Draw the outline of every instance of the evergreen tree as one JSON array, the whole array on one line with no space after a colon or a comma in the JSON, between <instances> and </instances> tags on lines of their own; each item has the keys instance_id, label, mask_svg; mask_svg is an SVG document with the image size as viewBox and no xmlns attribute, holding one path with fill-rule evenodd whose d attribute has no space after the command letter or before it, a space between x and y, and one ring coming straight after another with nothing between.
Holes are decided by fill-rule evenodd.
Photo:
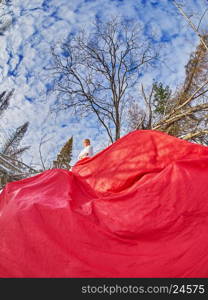
<instances>
[{"instance_id":1,"label":"evergreen tree","mask_svg":"<svg viewBox=\"0 0 208 300\"><path fill-rule=\"evenodd\" d=\"M171 95L171 91L168 85L165 88L161 82L160 83L154 82L153 87L153 113L155 114L155 118L157 114L160 117L164 116L168 111L169 110L168 103Z\"/></svg>"},{"instance_id":2,"label":"evergreen tree","mask_svg":"<svg viewBox=\"0 0 208 300\"><path fill-rule=\"evenodd\" d=\"M8 182L20 179L28 176L36 172L34 169L20 161L21 155L31 147L26 146L24 147L19 147L20 143L28 129L29 122L26 122L15 130L7 140L4 142L2 136L0 136L0 188L4 186ZM0 116L2 116L5 112L9 106L10 100L13 94L14 90L7 93L6 90L0 94Z\"/></svg>"},{"instance_id":3,"label":"evergreen tree","mask_svg":"<svg viewBox=\"0 0 208 300\"><path fill-rule=\"evenodd\" d=\"M53 163L53 167L56 168L68 169L69 171L70 167L71 169L70 162L72 158L72 153L73 141L73 137L71 137L65 144L62 148L58 155L57 154L57 158Z\"/></svg>"}]
</instances>

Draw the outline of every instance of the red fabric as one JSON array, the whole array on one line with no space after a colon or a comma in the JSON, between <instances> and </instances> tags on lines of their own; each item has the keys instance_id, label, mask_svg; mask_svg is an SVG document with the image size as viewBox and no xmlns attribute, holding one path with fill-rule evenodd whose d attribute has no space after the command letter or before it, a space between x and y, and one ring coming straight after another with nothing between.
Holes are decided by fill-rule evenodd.
<instances>
[{"instance_id":1,"label":"red fabric","mask_svg":"<svg viewBox=\"0 0 208 300\"><path fill-rule=\"evenodd\" d=\"M84 159L74 166L72 172L58 169L49 170L30 178L7 184L0 197L0 277L208 277L208 147L202 146L179 139L158 131L146 130L139 130L128 134L93 157Z\"/></svg>"}]
</instances>

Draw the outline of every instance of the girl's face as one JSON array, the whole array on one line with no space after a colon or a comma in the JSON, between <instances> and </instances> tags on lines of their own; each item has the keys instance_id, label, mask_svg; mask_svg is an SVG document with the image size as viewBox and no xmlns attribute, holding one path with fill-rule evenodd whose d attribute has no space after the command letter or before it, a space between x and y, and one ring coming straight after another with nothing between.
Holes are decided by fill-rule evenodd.
<instances>
[{"instance_id":1,"label":"girl's face","mask_svg":"<svg viewBox=\"0 0 208 300\"><path fill-rule=\"evenodd\" d=\"M85 147L89 145L89 143L85 141L83 141L83 146Z\"/></svg>"}]
</instances>

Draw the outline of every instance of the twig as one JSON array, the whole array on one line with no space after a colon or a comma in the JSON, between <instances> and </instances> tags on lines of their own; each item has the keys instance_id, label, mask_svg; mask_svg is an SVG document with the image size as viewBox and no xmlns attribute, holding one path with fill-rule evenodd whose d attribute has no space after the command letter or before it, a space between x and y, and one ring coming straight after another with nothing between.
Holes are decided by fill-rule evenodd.
<instances>
[{"instance_id":1,"label":"twig","mask_svg":"<svg viewBox=\"0 0 208 300\"><path fill-rule=\"evenodd\" d=\"M198 36L200 38L201 42L204 46L206 49L207 51L208 49L208 47L205 42L203 38L196 27L190 19L183 10L180 5L178 5L176 1L173 1L173 3L183 16L187 21L194 31Z\"/></svg>"},{"instance_id":2,"label":"twig","mask_svg":"<svg viewBox=\"0 0 208 300\"><path fill-rule=\"evenodd\" d=\"M202 130L200 131L192 132L187 134L184 136L185 135L178 137L183 139L185 140L188 140L194 137L198 137L203 135L208 134L208 130Z\"/></svg>"},{"instance_id":3,"label":"twig","mask_svg":"<svg viewBox=\"0 0 208 300\"><path fill-rule=\"evenodd\" d=\"M199 23L197 27L197 29L198 31L201 24L202 20L207 12L208 10L208 8L207 8L202 15L200 19Z\"/></svg>"}]
</instances>

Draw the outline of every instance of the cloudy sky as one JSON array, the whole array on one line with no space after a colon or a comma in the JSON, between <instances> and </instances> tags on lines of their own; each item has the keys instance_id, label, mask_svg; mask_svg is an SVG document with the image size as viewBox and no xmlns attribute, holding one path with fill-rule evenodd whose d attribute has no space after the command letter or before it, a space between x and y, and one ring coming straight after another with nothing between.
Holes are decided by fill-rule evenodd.
<instances>
[{"instance_id":1,"label":"cloudy sky","mask_svg":"<svg viewBox=\"0 0 208 300\"><path fill-rule=\"evenodd\" d=\"M158 64L155 69L141 77L141 81L147 89L154 79L168 85L174 90L183 80L185 73L184 67L188 60L190 54L198 44L198 39L170 0L73 0L14 0L11 6L4 10L4 21L12 21L12 25L4 35L0 35L0 91L16 88L9 108L0 123L1 142L15 129L26 121L30 122L29 130L23 141L22 145L32 145L31 149L25 156L25 160L35 164L39 162L39 146L41 139L48 141L42 145L42 155L49 160L53 160L57 152L72 134L74 138L74 149L73 164L82 146L81 141L86 137L90 138L93 142L95 152L101 150L106 144L105 135L100 132L94 119L82 120L76 118L69 112L62 112L57 115L51 114L50 109L57 96L52 92L53 78L47 69L51 64L52 60L50 52L50 46L67 38L70 33L78 31L83 26L90 30L92 22L98 17L104 21L115 15L124 18L143 23L143 34L155 44L162 43L161 52L163 63ZM208 0L190 0L185 2L184 10L193 15L193 21L197 21L208 6ZM203 26L207 20L205 15Z\"/></svg>"}]
</instances>

